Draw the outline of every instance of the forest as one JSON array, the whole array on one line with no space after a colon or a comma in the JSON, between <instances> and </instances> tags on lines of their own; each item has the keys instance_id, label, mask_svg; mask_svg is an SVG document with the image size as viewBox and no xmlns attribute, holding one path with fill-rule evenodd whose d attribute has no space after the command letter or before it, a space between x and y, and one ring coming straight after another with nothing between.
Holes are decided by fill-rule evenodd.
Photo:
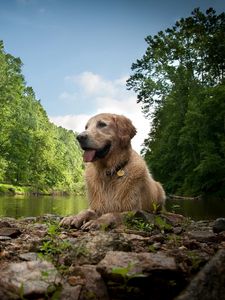
<instances>
[{"instance_id":1,"label":"forest","mask_svg":"<svg viewBox=\"0 0 225 300\"><path fill-rule=\"evenodd\" d=\"M225 194L225 13L218 14L210 7L205 13L196 8L189 17L180 19L172 27L159 32L156 36L146 36L147 48L145 54L132 65L132 74L127 82L128 89L133 89L137 94L138 100L146 117L151 121L151 127L148 138L144 142L143 154L155 178L162 182L168 194L174 194L186 196L213 195L224 198Z\"/></svg>"},{"instance_id":2,"label":"forest","mask_svg":"<svg viewBox=\"0 0 225 300\"><path fill-rule=\"evenodd\" d=\"M36 99L35 94L32 88L27 86L21 71L22 65L20 58L16 58L5 52L3 41L0 41L0 142L0 184L11 184L14 186L24 186L33 192L47 192L51 191L70 192L76 192L80 190L83 185L82 176L83 172L82 157L81 152L73 132L57 126L50 122L48 117L39 100Z\"/></svg>"}]
</instances>

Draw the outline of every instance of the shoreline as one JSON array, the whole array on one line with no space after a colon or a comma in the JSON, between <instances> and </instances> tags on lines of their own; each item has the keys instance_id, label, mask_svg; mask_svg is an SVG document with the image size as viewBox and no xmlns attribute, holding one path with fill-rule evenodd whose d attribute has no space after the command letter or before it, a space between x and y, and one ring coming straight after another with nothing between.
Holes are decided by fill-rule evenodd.
<instances>
[{"instance_id":1,"label":"shoreline","mask_svg":"<svg viewBox=\"0 0 225 300\"><path fill-rule=\"evenodd\" d=\"M0 195L5 196L27 195L34 196L67 196L75 194L80 194L81 192L65 190L49 189L38 189L34 187L30 186L17 186L17 185L1 183L0 186ZM83 189L84 188L79 189L82 191Z\"/></svg>"}]
</instances>

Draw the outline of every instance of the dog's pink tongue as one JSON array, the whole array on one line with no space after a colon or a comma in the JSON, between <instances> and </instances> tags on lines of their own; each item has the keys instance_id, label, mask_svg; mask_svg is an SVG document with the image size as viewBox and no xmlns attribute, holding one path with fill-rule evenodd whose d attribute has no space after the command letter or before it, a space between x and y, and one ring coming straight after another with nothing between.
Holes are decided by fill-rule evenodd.
<instances>
[{"instance_id":1,"label":"dog's pink tongue","mask_svg":"<svg viewBox=\"0 0 225 300\"><path fill-rule=\"evenodd\" d=\"M96 151L97 150L85 150L83 157L84 162L91 162L93 159L95 155Z\"/></svg>"}]
</instances>

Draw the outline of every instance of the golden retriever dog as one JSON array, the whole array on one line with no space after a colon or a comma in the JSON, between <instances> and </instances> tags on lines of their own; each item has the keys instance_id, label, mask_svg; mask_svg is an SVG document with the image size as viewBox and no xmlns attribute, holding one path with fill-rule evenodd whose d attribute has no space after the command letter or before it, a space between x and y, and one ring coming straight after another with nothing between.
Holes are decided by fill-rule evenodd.
<instances>
[{"instance_id":1,"label":"golden retriever dog","mask_svg":"<svg viewBox=\"0 0 225 300\"><path fill-rule=\"evenodd\" d=\"M63 218L61 222L61 226L72 226L86 230L99 228L102 224L109 225L121 221L121 212L142 210L151 212L163 207L165 200L165 193L160 183L154 180L149 172L146 164L142 157L133 150L131 146L131 139L136 135L136 130L131 121L123 115L119 115L106 113L102 113L93 117L88 121L84 131L76 137L79 142L81 147L84 151L83 159L86 164L85 173L85 178L90 209L83 211L77 215Z\"/></svg>"}]
</instances>

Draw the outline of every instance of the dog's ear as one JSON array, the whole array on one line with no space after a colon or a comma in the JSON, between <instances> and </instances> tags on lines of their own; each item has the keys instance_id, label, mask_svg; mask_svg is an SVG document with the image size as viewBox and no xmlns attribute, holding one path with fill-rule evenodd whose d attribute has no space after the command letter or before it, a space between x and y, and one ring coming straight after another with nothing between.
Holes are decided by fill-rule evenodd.
<instances>
[{"instance_id":1,"label":"dog's ear","mask_svg":"<svg viewBox=\"0 0 225 300\"><path fill-rule=\"evenodd\" d=\"M130 119L122 115L115 115L114 117L114 121L116 125L117 132L120 143L120 145L123 147L127 147L125 146L129 145L131 139L135 136L136 132L136 128L133 125Z\"/></svg>"}]
</instances>

